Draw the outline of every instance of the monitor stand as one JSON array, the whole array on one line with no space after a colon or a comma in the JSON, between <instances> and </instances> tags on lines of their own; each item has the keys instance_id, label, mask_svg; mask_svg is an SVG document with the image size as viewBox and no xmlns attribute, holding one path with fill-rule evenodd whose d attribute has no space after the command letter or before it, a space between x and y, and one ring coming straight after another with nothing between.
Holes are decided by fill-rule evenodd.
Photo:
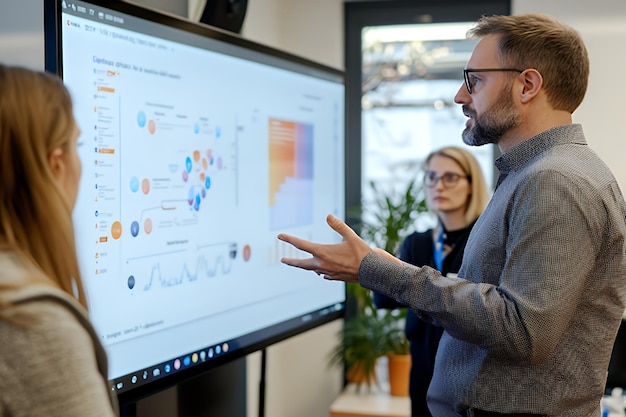
<instances>
[{"instance_id":1,"label":"monitor stand","mask_svg":"<svg viewBox=\"0 0 626 417\"><path fill-rule=\"evenodd\" d=\"M124 406L120 410L120 417L222 417L245 416L247 411L246 406L246 357L225 364L207 373L139 401L134 404Z\"/></svg>"}]
</instances>

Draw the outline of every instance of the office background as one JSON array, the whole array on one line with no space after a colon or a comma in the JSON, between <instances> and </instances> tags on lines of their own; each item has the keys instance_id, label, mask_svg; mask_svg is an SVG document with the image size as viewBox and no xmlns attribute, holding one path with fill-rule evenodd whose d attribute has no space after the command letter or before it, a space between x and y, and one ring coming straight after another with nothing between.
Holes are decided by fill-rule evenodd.
<instances>
[{"instance_id":1,"label":"office background","mask_svg":"<svg viewBox=\"0 0 626 417\"><path fill-rule=\"evenodd\" d=\"M574 120L583 124L589 143L611 167L624 191L626 188L626 129L620 124L626 117L624 102L626 95L626 2L622 0L512 0L512 12L516 14L531 12L548 13L575 27L582 35L587 45L591 61L591 76L589 88L584 102L574 115ZM266 415L274 417L327 417L330 404L341 391L342 377L339 370L327 368L328 353L335 344L335 335L341 327L341 321L336 321L267 348L266 394L265 401ZM344 55L343 0L248 0L248 9L241 36L341 69ZM27 66L36 69L43 69L43 0L26 0L14 1L2 0L2 11L0 15L0 62ZM142 401L138 408L139 417L176 417L176 390L167 390L153 398ZM257 416L261 362L259 352L246 357L247 387L247 417ZM149 0L139 0L138 3L179 15L186 15L188 10L198 3L194 0Z\"/></svg>"}]
</instances>

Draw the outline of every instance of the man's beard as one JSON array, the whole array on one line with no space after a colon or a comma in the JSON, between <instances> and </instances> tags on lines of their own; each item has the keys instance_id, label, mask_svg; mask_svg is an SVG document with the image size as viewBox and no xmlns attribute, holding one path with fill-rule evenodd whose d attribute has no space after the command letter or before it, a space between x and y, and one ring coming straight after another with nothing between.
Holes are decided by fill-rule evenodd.
<instances>
[{"instance_id":1,"label":"man's beard","mask_svg":"<svg viewBox=\"0 0 626 417\"><path fill-rule=\"evenodd\" d=\"M468 127L463 131L462 136L464 143L471 146L480 146L491 143L497 144L503 135L518 125L520 120L520 115L516 110L510 95L511 88L504 87L495 103L479 117L475 112L464 105L463 110L465 114L471 114L474 124L473 129Z\"/></svg>"}]
</instances>

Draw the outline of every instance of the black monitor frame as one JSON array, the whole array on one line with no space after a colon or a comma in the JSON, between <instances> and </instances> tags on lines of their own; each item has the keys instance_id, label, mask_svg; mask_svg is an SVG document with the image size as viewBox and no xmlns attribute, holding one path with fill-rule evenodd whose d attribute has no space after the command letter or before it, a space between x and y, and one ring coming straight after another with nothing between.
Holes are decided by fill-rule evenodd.
<instances>
[{"instance_id":1,"label":"black monitor frame","mask_svg":"<svg viewBox=\"0 0 626 417\"><path fill-rule=\"evenodd\" d=\"M258 59L304 73L310 73L322 78L326 77L330 80L344 79L343 71L251 41L225 30L194 22L172 15L128 2L109 0L92 0L80 1L44 0L45 70L63 77L62 38L62 4L83 6L87 5L96 12L109 12L139 19L148 23L149 28L158 23L159 27L170 32L168 36L176 36L176 31L198 35L216 44L219 50L221 44L225 48L237 47L251 60ZM324 307L303 316L298 316L232 340L228 340L229 350L211 359L182 368L174 372L144 381L132 382L130 374L114 379L111 388L117 391L119 401L122 406L134 403L140 399L208 372L220 366L236 360L261 349L324 324L343 317L345 309L345 296L343 301L337 304ZM81 17L80 11L65 8L65 12ZM181 358L188 353L181 351ZM125 386L118 390L117 386Z\"/></svg>"}]
</instances>

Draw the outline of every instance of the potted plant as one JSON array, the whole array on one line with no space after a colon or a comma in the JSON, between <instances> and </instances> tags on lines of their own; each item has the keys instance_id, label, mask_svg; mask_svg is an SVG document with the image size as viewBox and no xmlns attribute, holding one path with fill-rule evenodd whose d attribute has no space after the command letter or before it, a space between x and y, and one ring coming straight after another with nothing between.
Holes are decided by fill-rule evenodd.
<instances>
[{"instance_id":1,"label":"potted plant","mask_svg":"<svg viewBox=\"0 0 626 417\"><path fill-rule=\"evenodd\" d=\"M339 342L331 357L331 365L345 366L347 381L355 383L359 389L363 383L369 387L377 382L375 370L378 359L386 353L385 334L387 330L384 325L384 321L375 314L363 314L345 320L343 328L339 335Z\"/></svg>"},{"instance_id":2,"label":"potted plant","mask_svg":"<svg viewBox=\"0 0 626 417\"><path fill-rule=\"evenodd\" d=\"M353 316L345 319L344 326L339 335L339 341L331 357L331 365L345 365L347 382L355 382L358 388L364 383L369 387L378 381L375 373L377 360L383 356L390 356L389 364L395 363L395 356L401 355L410 368L409 344L404 332L404 321L406 313L405 309L385 310L376 308L370 291L356 284L347 284L349 297L355 305ZM375 199L370 209L361 207L350 209L351 217L361 219L354 227L362 238L372 245L382 248L391 253L396 254L401 242L407 234L411 232L418 216L427 210L422 190L416 181L409 181L401 193L391 191L384 194L373 181L369 183ZM361 380L352 380L353 375L363 373ZM405 378L408 384L408 369Z\"/></svg>"},{"instance_id":3,"label":"potted plant","mask_svg":"<svg viewBox=\"0 0 626 417\"><path fill-rule=\"evenodd\" d=\"M409 396L409 377L411 366L411 357L409 349L409 342L406 336L404 326L404 322L406 315L406 309L397 309L395 310L386 310L385 314L388 319L389 323L387 327L385 337L388 377L390 390L390 394L396 396Z\"/></svg>"}]
</instances>

